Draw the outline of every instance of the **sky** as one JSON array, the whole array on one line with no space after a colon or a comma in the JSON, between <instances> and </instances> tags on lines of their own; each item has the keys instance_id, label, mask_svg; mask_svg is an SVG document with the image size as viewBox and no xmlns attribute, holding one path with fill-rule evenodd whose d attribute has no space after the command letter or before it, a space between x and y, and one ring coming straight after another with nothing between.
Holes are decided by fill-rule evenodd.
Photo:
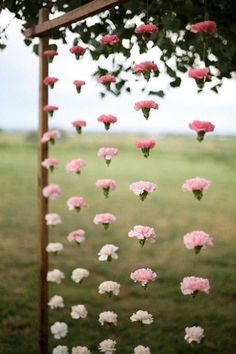
<instances>
[{"instance_id":1,"label":"sky","mask_svg":"<svg viewBox=\"0 0 236 354\"><path fill-rule=\"evenodd\" d=\"M184 134L192 133L187 126L193 120L203 120L210 121L216 126L213 134L220 135L229 134L236 135L236 105L235 101L236 81L225 79L223 87L218 95L208 89L198 95L195 82L183 74L181 87L177 89L168 88L168 78L162 71L163 67L159 61L160 53L157 48L141 56L134 52L133 54L137 63L146 60L152 60L159 66L161 74L158 78L153 78L148 85L154 89L160 90L165 89L168 95L163 99L155 96L149 97L140 90L144 81L141 77L139 82L135 83L131 74L130 78L133 82L133 89L131 94L125 94L115 97L110 94L102 100L99 95L99 85L91 75L96 69L96 63L91 61L89 54L85 54L81 60L77 61L69 51L72 41L67 45L59 45L58 50L59 54L50 66L50 75L60 78L54 89L49 92L49 104L56 105L59 109L50 120L50 128L72 130L71 121L82 119L87 121L87 131L103 132L104 128L101 124L97 122L97 117L102 114L112 114L118 118L118 122L110 129L114 132L142 132L150 135L173 134L179 133ZM0 52L0 88L1 104L0 127L5 130L37 130L38 120L38 57L32 52L32 48L25 45L23 41L23 36L20 32L20 21L13 20L7 32L7 48ZM158 103L160 109L151 112L149 120L145 120L140 112L134 110L135 101L152 99ZM73 84L74 80L86 80L86 84L82 89L82 93L78 95ZM3 11L0 15L1 26L8 22L13 16L7 11Z\"/></svg>"}]
</instances>

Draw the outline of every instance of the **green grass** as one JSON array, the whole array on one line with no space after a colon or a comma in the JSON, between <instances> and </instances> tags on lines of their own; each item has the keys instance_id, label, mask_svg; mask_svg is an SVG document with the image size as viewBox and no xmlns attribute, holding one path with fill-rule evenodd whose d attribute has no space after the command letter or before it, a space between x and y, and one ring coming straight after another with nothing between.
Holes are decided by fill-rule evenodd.
<instances>
[{"instance_id":1,"label":"green grass","mask_svg":"<svg viewBox=\"0 0 236 354\"><path fill-rule=\"evenodd\" d=\"M134 347L141 344L150 346L152 354L183 354L187 353L232 354L236 351L235 310L236 289L235 284L235 222L236 206L235 202L236 188L235 177L236 157L236 141L232 138L208 138L200 145L193 137L165 138L157 139L157 148L152 151L149 159L144 159L134 145L136 136L106 135L101 136L91 135L74 136L61 141L51 148L50 154L60 160L60 166L50 177L50 181L61 185L63 193L59 200L51 202L50 210L61 214L64 223L50 231L50 241L61 241L65 247L64 252L57 256L50 256L50 269L58 268L65 272L66 278L61 285L50 285L50 295L61 294L64 298L66 306L63 310L50 311L50 325L57 320L68 322L70 334L64 339L57 341L50 337L50 349L59 344L65 344L71 347L77 345L87 345L93 353L98 353L97 346L100 341L107 338L117 338L117 354L131 354ZM0 135L1 158L0 163L0 182L1 188L0 209L1 238L0 249L1 257L0 308L1 328L0 335L0 354L37 354L37 278L36 175L36 145L25 141L22 135ZM185 233L203 229L214 237L215 247L196 256L184 247L182 240ZM209 296L200 294L194 299L182 295L179 288L180 281L188 274L210 278L211 290ZM159 241L154 245L146 244L142 249L136 240L128 239L127 233L136 223L155 227ZM205 192L203 199L199 202L189 193L181 193L181 186L185 179L198 176L213 180L211 188ZM158 280L150 285L146 291L129 280L130 272L143 266L152 268L158 273ZM128 190L130 182L147 179L158 184L158 190L142 202ZM197 324L205 328L205 342L192 348L184 340L184 327ZM121 283L121 295L111 299L97 294L97 287L101 281L111 279ZM113 243L119 246L119 260L107 263L97 261L97 253L104 243ZM155 324L142 328L130 322L129 316L138 309L146 309L155 316ZM107 201L94 185L98 178L114 178L119 186ZM98 313L108 309L117 311L119 320L117 328L102 328L97 321ZM79 214L67 211L65 201L72 195L83 195L90 207ZM96 155L97 149L104 144L119 147L119 155L113 159L109 168ZM100 212L111 212L117 216L117 222L106 231L92 223L93 217ZM70 175L65 172L64 165L72 159L82 157L88 164L80 176ZM87 241L79 248L67 242L66 237L69 232L78 228L86 229ZM87 319L78 321L70 319L70 306L83 302L90 313ZM78 286L70 280L71 271L77 267L86 267L92 275Z\"/></svg>"}]
</instances>

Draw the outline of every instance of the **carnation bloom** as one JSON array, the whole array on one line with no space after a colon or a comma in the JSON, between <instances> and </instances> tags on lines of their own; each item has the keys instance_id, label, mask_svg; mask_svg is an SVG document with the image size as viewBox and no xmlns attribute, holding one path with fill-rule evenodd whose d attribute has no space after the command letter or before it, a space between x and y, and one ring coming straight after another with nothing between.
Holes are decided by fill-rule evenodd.
<instances>
[{"instance_id":1,"label":"carnation bloom","mask_svg":"<svg viewBox=\"0 0 236 354\"><path fill-rule=\"evenodd\" d=\"M54 113L54 111L58 110L58 107L56 106L51 105L47 105L43 107L43 111L49 113L50 116L52 117Z\"/></svg>"},{"instance_id":2,"label":"carnation bloom","mask_svg":"<svg viewBox=\"0 0 236 354\"><path fill-rule=\"evenodd\" d=\"M97 118L98 122L100 122L104 123L105 129L108 130L109 130L111 124L113 124L117 122L117 117L116 117L112 115L102 115Z\"/></svg>"},{"instance_id":3,"label":"carnation bloom","mask_svg":"<svg viewBox=\"0 0 236 354\"><path fill-rule=\"evenodd\" d=\"M101 84L105 85L108 88L106 89L110 89L110 87L111 83L115 83L116 82L116 78L112 75L108 74L104 75L103 75L99 77L98 82Z\"/></svg>"},{"instance_id":4,"label":"carnation bloom","mask_svg":"<svg viewBox=\"0 0 236 354\"><path fill-rule=\"evenodd\" d=\"M76 346L78 347L73 347L72 349L72 353L70 354L91 354L91 352L87 347L83 346L84 347L80 346Z\"/></svg>"},{"instance_id":5,"label":"carnation bloom","mask_svg":"<svg viewBox=\"0 0 236 354\"><path fill-rule=\"evenodd\" d=\"M42 137L41 140L42 144L43 143L51 142L49 143L54 144L56 139L60 139L61 137L61 135L59 131L55 130L50 130L52 131L45 132Z\"/></svg>"},{"instance_id":6,"label":"carnation bloom","mask_svg":"<svg viewBox=\"0 0 236 354\"><path fill-rule=\"evenodd\" d=\"M139 64L134 65L133 72L133 73L138 74L143 74L144 78L148 81L149 81L151 72L153 71L154 72L158 70L158 69L157 65L153 62L149 61L146 61Z\"/></svg>"},{"instance_id":7,"label":"carnation bloom","mask_svg":"<svg viewBox=\"0 0 236 354\"><path fill-rule=\"evenodd\" d=\"M75 127L77 132L79 133L77 134L81 134L82 130L82 127L85 127L87 125L86 121L82 120L76 120L78 121L73 121L72 123L73 127Z\"/></svg>"},{"instance_id":8,"label":"carnation bloom","mask_svg":"<svg viewBox=\"0 0 236 354\"><path fill-rule=\"evenodd\" d=\"M56 213L49 213L45 215L46 224L49 226L54 226L58 224L62 223L60 215Z\"/></svg>"},{"instance_id":9,"label":"carnation bloom","mask_svg":"<svg viewBox=\"0 0 236 354\"><path fill-rule=\"evenodd\" d=\"M116 221L116 217L113 214L109 213L103 213L101 214L96 214L93 221L96 225L101 224L103 225L105 230L107 230L110 224L110 223L114 223Z\"/></svg>"},{"instance_id":10,"label":"carnation bloom","mask_svg":"<svg viewBox=\"0 0 236 354\"><path fill-rule=\"evenodd\" d=\"M134 108L137 112L138 111L141 109L146 120L147 118L148 120L150 113L150 109L158 109L159 107L157 103L152 100L146 100L144 101L140 101L136 103L135 104Z\"/></svg>"},{"instance_id":11,"label":"carnation bloom","mask_svg":"<svg viewBox=\"0 0 236 354\"><path fill-rule=\"evenodd\" d=\"M185 192L193 192L194 195L196 199L201 200L203 196L203 190L205 190L209 188L211 184L211 181L198 177L194 177L196 178L189 179L188 178L182 186L182 191Z\"/></svg>"},{"instance_id":12,"label":"carnation bloom","mask_svg":"<svg viewBox=\"0 0 236 354\"><path fill-rule=\"evenodd\" d=\"M47 159L43 159L45 160L41 162L41 164L44 168L49 169L51 170L49 171L53 172L54 168L57 166L58 166L59 163L57 159L53 158L45 158Z\"/></svg>"},{"instance_id":13,"label":"carnation bloom","mask_svg":"<svg viewBox=\"0 0 236 354\"><path fill-rule=\"evenodd\" d=\"M68 332L68 327L66 323L62 322L55 322L50 328L51 332L53 335L55 339L60 339L66 336Z\"/></svg>"},{"instance_id":14,"label":"carnation bloom","mask_svg":"<svg viewBox=\"0 0 236 354\"><path fill-rule=\"evenodd\" d=\"M55 77L48 77L50 76L46 77L45 78L43 81L44 85L49 86L53 89L54 85L59 79Z\"/></svg>"},{"instance_id":15,"label":"carnation bloom","mask_svg":"<svg viewBox=\"0 0 236 354\"><path fill-rule=\"evenodd\" d=\"M195 120L191 123L189 123L189 128L197 132L197 139L200 143L203 140L206 132L210 132L214 131L215 126L210 122L206 121L201 121Z\"/></svg>"},{"instance_id":16,"label":"carnation bloom","mask_svg":"<svg viewBox=\"0 0 236 354\"><path fill-rule=\"evenodd\" d=\"M207 20L208 21L204 21L196 23L191 25L190 31L194 33L206 32L210 34L213 34L217 32L217 27L215 22Z\"/></svg>"},{"instance_id":17,"label":"carnation bloom","mask_svg":"<svg viewBox=\"0 0 236 354\"><path fill-rule=\"evenodd\" d=\"M98 188L102 188L103 190L103 191L105 198L108 198L109 194L110 191L114 191L116 188L116 182L114 180L110 179L101 179L96 181L96 185Z\"/></svg>"},{"instance_id":18,"label":"carnation bloom","mask_svg":"<svg viewBox=\"0 0 236 354\"><path fill-rule=\"evenodd\" d=\"M188 234L184 235L184 243L187 249L194 249L196 254L198 254L201 250L202 248L205 249L209 248L214 246L213 242L213 238L203 231L193 231L190 233L186 233Z\"/></svg>"},{"instance_id":19,"label":"carnation bloom","mask_svg":"<svg viewBox=\"0 0 236 354\"><path fill-rule=\"evenodd\" d=\"M73 83L75 86L78 94L79 93L81 92L81 87L86 84L85 81L81 80L75 80Z\"/></svg>"},{"instance_id":20,"label":"carnation bloom","mask_svg":"<svg viewBox=\"0 0 236 354\"><path fill-rule=\"evenodd\" d=\"M48 271L47 276L47 281L50 282L54 282L58 284L62 283L61 282L65 277L64 273L57 269L55 269L51 271Z\"/></svg>"},{"instance_id":21,"label":"carnation bloom","mask_svg":"<svg viewBox=\"0 0 236 354\"><path fill-rule=\"evenodd\" d=\"M67 200L67 205L69 210L76 210L78 212L83 208L87 208L88 206L83 197L75 196L76 197L72 197Z\"/></svg>"},{"instance_id":22,"label":"carnation bloom","mask_svg":"<svg viewBox=\"0 0 236 354\"><path fill-rule=\"evenodd\" d=\"M77 230L70 232L68 236L67 235L67 240L72 243L77 243L79 245L85 241L85 231L81 229Z\"/></svg>"},{"instance_id":23,"label":"carnation bloom","mask_svg":"<svg viewBox=\"0 0 236 354\"><path fill-rule=\"evenodd\" d=\"M85 306L83 305L75 305L71 307L71 317L74 319L86 318L88 314L88 312Z\"/></svg>"},{"instance_id":24,"label":"carnation bloom","mask_svg":"<svg viewBox=\"0 0 236 354\"><path fill-rule=\"evenodd\" d=\"M58 345L58 346L54 348L52 354L69 354L69 350L67 346Z\"/></svg>"},{"instance_id":25,"label":"carnation bloom","mask_svg":"<svg viewBox=\"0 0 236 354\"><path fill-rule=\"evenodd\" d=\"M117 325L117 319L118 315L115 313L111 311L105 311L99 314L99 318L98 320L102 326L107 323L108 324L112 324Z\"/></svg>"},{"instance_id":26,"label":"carnation bloom","mask_svg":"<svg viewBox=\"0 0 236 354\"><path fill-rule=\"evenodd\" d=\"M140 268L130 274L130 278L135 282L137 282L141 284L142 286L146 288L149 282L154 281L158 275L149 268Z\"/></svg>"},{"instance_id":27,"label":"carnation bloom","mask_svg":"<svg viewBox=\"0 0 236 354\"><path fill-rule=\"evenodd\" d=\"M151 354L150 349L149 347L145 347L141 345L138 345L138 346L134 348L134 353L131 354Z\"/></svg>"},{"instance_id":28,"label":"carnation bloom","mask_svg":"<svg viewBox=\"0 0 236 354\"><path fill-rule=\"evenodd\" d=\"M190 69L188 72L188 76L191 78L195 79L196 81L197 86L201 89L203 88L205 80L208 79L210 79L209 70L208 68L201 68L199 69Z\"/></svg>"},{"instance_id":29,"label":"carnation bloom","mask_svg":"<svg viewBox=\"0 0 236 354\"><path fill-rule=\"evenodd\" d=\"M118 43L120 41L117 35L106 35L102 36L102 37L99 42L101 43L99 44L108 45L114 45Z\"/></svg>"},{"instance_id":30,"label":"carnation bloom","mask_svg":"<svg viewBox=\"0 0 236 354\"><path fill-rule=\"evenodd\" d=\"M81 171L86 165L85 161L81 159L75 159L71 161L66 165L66 171L70 173L73 173L80 174Z\"/></svg>"},{"instance_id":31,"label":"carnation bloom","mask_svg":"<svg viewBox=\"0 0 236 354\"><path fill-rule=\"evenodd\" d=\"M105 244L100 250L98 254L99 258L98 257L99 261L111 261L113 259L118 259L118 256L116 252L117 252L119 248L116 246L112 244Z\"/></svg>"},{"instance_id":32,"label":"carnation bloom","mask_svg":"<svg viewBox=\"0 0 236 354\"><path fill-rule=\"evenodd\" d=\"M59 185L55 184L49 184L43 188L42 193L45 198L49 198L51 200L55 200L59 197L61 193L61 189Z\"/></svg>"},{"instance_id":33,"label":"carnation bloom","mask_svg":"<svg viewBox=\"0 0 236 354\"><path fill-rule=\"evenodd\" d=\"M129 188L134 194L139 196L142 201L144 201L149 193L151 193L155 191L157 186L156 185L156 184L146 181L137 181L139 182L134 182L131 184L130 184Z\"/></svg>"},{"instance_id":34,"label":"carnation bloom","mask_svg":"<svg viewBox=\"0 0 236 354\"><path fill-rule=\"evenodd\" d=\"M142 24L137 27L136 26L135 33L140 34L144 34L142 33L149 34L153 34L157 32L158 31L158 27L155 25L151 23L147 24Z\"/></svg>"},{"instance_id":35,"label":"carnation bloom","mask_svg":"<svg viewBox=\"0 0 236 354\"><path fill-rule=\"evenodd\" d=\"M128 236L132 238L134 237L138 239L140 244L143 246L147 240L150 243L155 243L156 241L156 235L154 230L155 229L147 226L137 225L135 225L133 229L128 234Z\"/></svg>"},{"instance_id":36,"label":"carnation bloom","mask_svg":"<svg viewBox=\"0 0 236 354\"><path fill-rule=\"evenodd\" d=\"M55 243L48 243L47 248L46 246L46 251L49 253L56 253L56 254L62 251L63 249L64 248L62 243L58 242L53 242Z\"/></svg>"},{"instance_id":37,"label":"carnation bloom","mask_svg":"<svg viewBox=\"0 0 236 354\"><path fill-rule=\"evenodd\" d=\"M192 276L188 276L190 277L184 277L182 282L180 283L181 287L181 291L183 294L184 295L192 295L193 297L199 292L203 292L207 294L209 293L210 287L209 281L208 279Z\"/></svg>"},{"instance_id":38,"label":"carnation bloom","mask_svg":"<svg viewBox=\"0 0 236 354\"><path fill-rule=\"evenodd\" d=\"M142 326L144 324L146 324L148 325L153 323L153 317L151 313L150 315L147 311L139 310L135 313L134 312L130 318L130 320L133 322L137 322L137 321L141 322Z\"/></svg>"},{"instance_id":39,"label":"carnation bloom","mask_svg":"<svg viewBox=\"0 0 236 354\"><path fill-rule=\"evenodd\" d=\"M81 283L83 279L88 277L89 275L89 271L83 268L77 268L72 271L71 279L76 283Z\"/></svg>"},{"instance_id":40,"label":"carnation bloom","mask_svg":"<svg viewBox=\"0 0 236 354\"><path fill-rule=\"evenodd\" d=\"M43 55L47 57L49 63L51 63L53 61L54 57L58 55L58 52L55 50L45 50L43 53Z\"/></svg>"},{"instance_id":41,"label":"carnation bloom","mask_svg":"<svg viewBox=\"0 0 236 354\"><path fill-rule=\"evenodd\" d=\"M185 330L185 335L184 339L189 343L195 342L200 343L201 341L204 337L204 329L198 326L195 326L191 327L186 327Z\"/></svg>"},{"instance_id":42,"label":"carnation bloom","mask_svg":"<svg viewBox=\"0 0 236 354\"><path fill-rule=\"evenodd\" d=\"M109 166L112 158L117 155L118 151L118 149L117 148L109 147L103 147L99 149L97 154L99 158L104 158L107 165L108 166Z\"/></svg>"},{"instance_id":43,"label":"carnation bloom","mask_svg":"<svg viewBox=\"0 0 236 354\"><path fill-rule=\"evenodd\" d=\"M64 307L64 301L62 297L58 295L55 295L49 300L48 305L51 309L62 308Z\"/></svg>"},{"instance_id":44,"label":"carnation bloom","mask_svg":"<svg viewBox=\"0 0 236 354\"><path fill-rule=\"evenodd\" d=\"M116 296L119 295L120 291L120 284L116 282L112 281L105 281L101 283L98 288L98 293L101 294L108 294L110 297L112 294Z\"/></svg>"},{"instance_id":45,"label":"carnation bloom","mask_svg":"<svg viewBox=\"0 0 236 354\"><path fill-rule=\"evenodd\" d=\"M86 50L87 49L80 46L76 45L70 48L70 51L73 55L74 53L77 60L81 57L79 56L83 56Z\"/></svg>"},{"instance_id":46,"label":"carnation bloom","mask_svg":"<svg viewBox=\"0 0 236 354\"><path fill-rule=\"evenodd\" d=\"M113 354L116 350L115 345L116 347L116 341L110 339L106 339L108 340L105 340L99 343L99 348L98 346L99 351L104 353L107 354Z\"/></svg>"},{"instance_id":47,"label":"carnation bloom","mask_svg":"<svg viewBox=\"0 0 236 354\"><path fill-rule=\"evenodd\" d=\"M142 152L144 157L147 158L149 155L150 149L154 148L156 144L156 142L155 141L150 139L151 140L140 140L136 141L135 146L136 144L136 147L141 149Z\"/></svg>"}]
</instances>

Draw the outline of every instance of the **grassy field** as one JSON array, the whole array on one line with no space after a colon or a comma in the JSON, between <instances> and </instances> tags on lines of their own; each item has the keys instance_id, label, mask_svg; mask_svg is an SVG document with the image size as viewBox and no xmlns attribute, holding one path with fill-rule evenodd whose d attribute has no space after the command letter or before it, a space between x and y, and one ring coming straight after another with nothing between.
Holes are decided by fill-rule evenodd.
<instances>
[{"instance_id":1,"label":"grassy field","mask_svg":"<svg viewBox=\"0 0 236 354\"><path fill-rule=\"evenodd\" d=\"M50 231L50 241L61 241L65 246L62 254L50 257L50 269L58 268L65 272L66 278L61 285L50 285L50 295L59 294L64 297L66 308L50 312L50 325L58 320L68 322L69 332L66 338L58 341L50 338L50 350L59 343L70 346L87 345L93 353L98 353L97 344L107 338L117 339L117 354L131 354L135 346L141 344L150 346L152 354L183 354L187 353L216 354L236 354L236 319L235 254L236 234L235 225L236 205L235 201L236 189L235 171L236 163L236 143L234 138L208 138L200 145L193 137L157 138L157 148L153 150L149 159L144 159L134 146L135 136L108 135L104 136L83 135L64 139L51 148L50 154L60 160L60 167L50 176L50 181L61 185L63 192L59 200L51 202L50 210L61 214L64 223ZM0 209L1 238L0 249L1 253L0 312L1 321L0 354L37 354L37 241L36 218L36 145L25 140L23 135L1 135L0 137L0 182L1 188ZM214 237L215 247L196 255L184 247L182 239L185 233L202 229ZM194 299L181 294L179 284L183 276L194 275L209 278L211 286L210 295L199 295ZM181 186L185 179L198 176L212 180L212 185L199 203L190 193L181 193ZM159 241L154 245L146 244L142 249L136 240L127 238L127 234L136 223L155 227ZM158 275L157 281L151 284L146 291L129 280L130 272L141 267L151 267ZM128 186L132 181L149 180L158 184L158 190L142 202L129 191ZM199 345L192 347L184 341L184 327L200 324L205 330L205 340ZM108 298L97 294L98 283L104 280L114 280L121 283L121 294L116 298ZM109 263L97 261L97 253L104 243L113 243L119 247L119 260ZM130 322L129 316L138 309L146 309L154 315L155 321L152 325L141 327ZM94 184L98 178L112 178L117 181L118 189L106 200ZM119 147L119 155L114 158L109 168L96 155L97 149L105 144ZM106 231L92 223L93 217L100 212L111 212L117 216L117 222ZM105 310L113 310L118 313L119 321L116 328L102 328L97 321L98 314ZM68 211L65 202L72 195L83 195L90 206L79 214ZM83 158L88 164L80 176L70 175L65 172L64 165L73 158ZM80 248L67 242L66 237L69 232L78 228L85 228L88 240ZM71 271L77 267L86 267L92 275L82 284L78 286L70 280ZM70 306L84 302L90 314L85 320L71 320L70 315Z\"/></svg>"}]
</instances>

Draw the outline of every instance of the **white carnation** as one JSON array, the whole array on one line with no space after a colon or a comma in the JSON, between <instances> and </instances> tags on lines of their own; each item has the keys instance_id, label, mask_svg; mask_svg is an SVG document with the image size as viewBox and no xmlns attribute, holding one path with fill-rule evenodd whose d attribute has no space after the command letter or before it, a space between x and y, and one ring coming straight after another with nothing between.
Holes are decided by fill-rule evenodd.
<instances>
[{"instance_id":1,"label":"white carnation","mask_svg":"<svg viewBox=\"0 0 236 354\"><path fill-rule=\"evenodd\" d=\"M88 314L88 311L87 311L85 306L83 305L74 305L76 306L72 306L71 311L71 316L73 319L86 318Z\"/></svg>"},{"instance_id":2,"label":"white carnation","mask_svg":"<svg viewBox=\"0 0 236 354\"><path fill-rule=\"evenodd\" d=\"M198 326L194 326L192 327L186 327L185 330L186 335L185 335L184 339L189 343L195 342L200 343L201 341L204 337L204 329Z\"/></svg>"},{"instance_id":3,"label":"white carnation","mask_svg":"<svg viewBox=\"0 0 236 354\"><path fill-rule=\"evenodd\" d=\"M102 352L106 354L112 354L116 351L115 344L116 346L116 341L110 340L112 339L108 339L106 340L105 340L101 342L100 343L98 348L100 352Z\"/></svg>"},{"instance_id":4,"label":"white carnation","mask_svg":"<svg viewBox=\"0 0 236 354\"><path fill-rule=\"evenodd\" d=\"M117 325L117 314L111 311L105 311L99 314L99 320L98 320L102 326L106 323L111 324Z\"/></svg>"},{"instance_id":5,"label":"white carnation","mask_svg":"<svg viewBox=\"0 0 236 354\"><path fill-rule=\"evenodd\" d=\"M58 295L53 296L50 300L49 299L48 305L51 309L62 308L64 307L64 301L62 297Z\"/></svg>"},{"instance_id":6,"label":"white carnation","mask_svg":"<svg viewBox=\"0 0 236 354\"><path fill-rule=\"evenodd\" d=\"M133 313L133 314L130 318L131 321L134 322L139 321L143 324L149 324L153 323L153 316L146 311L139 310L135 313Z\"/></svg>"},{"instance_id":7,"label":"white carnation","mask_svg":"<svg viewBox=\"0 0 236 354\"><path fill-rule=\"evenodd\" d=\"M91 352L87 347L77 346L78 347L73 347L72 349L72 353L70 354L91 354Z\"/></svg>"},{"instance_id":8,"label":"white carnation","mask_svg":"<svg viewBox=\"0 0 236 354\"><path fill-rule=\"evenodd\" d=\"M141 345L138 346L134 348L134 353L131 354L151 354L150 349L149 347L145 347Z\"/></svg>"},{"instance_id":9,"label":"white carnation","mask_svg":"<svg viewBox=\"0 0 236 354\"><path fill-rule=\"evenodd\" d=\"M112 294L117 295L115 296L119 295L120 291L120 284L116 282L112 281L104 281L99 285L98 290L99 294L103 294L107 293L111 295Z\"/></svg>"},{"instance_id":10,"label":"white carnation","mask_svg":"<svg viewBox=\"0 0 236 354\"><path fill-rule=\"evenodd\" d=\"M77 268L73 270L72 273L71 277L74 282L76 283L80 283L83 279L88 277L89 275L89 271L83 268Z\"/></svg>"},{"instance_id":11,"label":"white carnation","mask_svg":"<svg viewBox=\"0 0 236 354\"><path fill-rule=\"evenodd\" d=\"M60 215L55 213L49 213L45 215L46 224L49 226L54 226L58 224L62 223Z\"/></svg>"},{"instance_id":12,"label":"white carnation","mask_svg":"<svg viewBox=\"0 0 236 354\"><path fill-rule=\"evenodd\" d=\"M47 281L50 282L55 282L59 284L60 282L61 284L62 279L66 278L65 277L64 273L57 269L55 269L53 270L48 272L47 275Z\"/></svg>"},{"instance_id":13,"label":"white carnation","mask_svg":"<svg viewBox=\"0 0 236 354\"><path fill-rule=\"evenodd\" d=\"M52 354L69 354L69 351L67 346L64 346L60 345L56 347L53 349L53 350Z\"/></svg>"},{"instance_id":14,"label":"white carnation","mask_svg":"<svg viewBox=\"0 0 236 354\"><path fill-rule=\"evenodd\" d=\"M54 242L56 243L49 243L46 248L46 251L49 253L57 253L62 251L64 247L63 248L63 244L59 242Z\"/></svg>"},{"instance_id":15,"label":"white carnation","mask_svg":"<svg viewBox=\"0 0 236 354\"><path fill-rule=\"evenodd\" d=\"M101 249L98 254L99 258L97 258L101 261L111 261L113 259L118 259L118 254L117 256L116 252L118 249L118 247L112 244L105 244Z\"/></svg>"},{"instance_id":16,"label":"white carnation","mask_svg":"<svg viewBox=\"0 0 236 354\"><path fill-rule=\"evenodd\" d=\"M55 322L50 328L53 335L55 339L58 339L62 338L66 336L68 331L68 327L66 323L62 322Z\"/></svg>"}]
</instances>

